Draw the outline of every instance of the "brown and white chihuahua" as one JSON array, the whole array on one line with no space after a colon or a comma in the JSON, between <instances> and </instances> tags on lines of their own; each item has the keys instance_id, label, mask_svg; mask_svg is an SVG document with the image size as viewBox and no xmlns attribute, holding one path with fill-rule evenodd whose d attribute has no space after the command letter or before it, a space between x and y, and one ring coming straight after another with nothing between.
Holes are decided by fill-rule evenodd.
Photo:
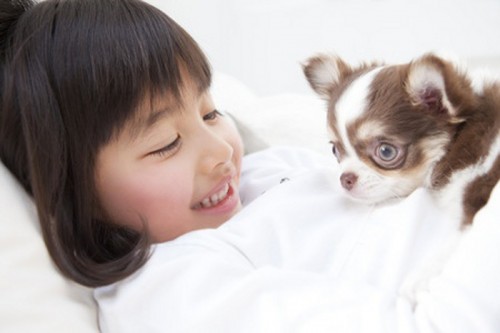
<instances>
[{"instance_id":1,"label":"brown and white chihuahua","mask_svg":"<svg viewBox=\"0 0 500 333\"><path fill-rule=\"evenodd\" d=\"M425 187L432 190L443 205L453 210L463 225L470 224L476 212L486 203L493 188L500 178L500 81L483 81L478 85L474 86L470 77L452 62L432 54L426 54L406 64L390 65L379 63L367 63L352 67L335 55L319 54L308 59L303 66L304 73L314 91L328 102L327 122L333 151L341 167L340 182L347 195L354 200L370 203L376 203L407 196L419 187Z\"/></svg>"}]
</instances>

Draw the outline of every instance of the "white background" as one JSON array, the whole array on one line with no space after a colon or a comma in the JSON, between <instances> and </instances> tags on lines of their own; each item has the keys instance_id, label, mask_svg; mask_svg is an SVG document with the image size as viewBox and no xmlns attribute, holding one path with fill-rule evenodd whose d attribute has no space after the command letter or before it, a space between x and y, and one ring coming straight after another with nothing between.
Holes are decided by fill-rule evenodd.
<instances>
[{"instance_id":1,"label":"white background","mask_svg":"<svg viewBox=\"0 0 500 333\"><path fill-rule=\"evenodd\" d=\"M180 24L196 39L208 56L215 70L227 73L239 79L259 95L266 96L281 93L312 93L302 75L300 63L309 56L318 52L335 52L351 63L362 61L381 60L388 62L404 62L429 51L453 53L474 66L487 64L492 70L500 72L500 0L424 0L420 1L398 0L148 0L153 4L163 10Z\"/></svg>"}]
</instances>

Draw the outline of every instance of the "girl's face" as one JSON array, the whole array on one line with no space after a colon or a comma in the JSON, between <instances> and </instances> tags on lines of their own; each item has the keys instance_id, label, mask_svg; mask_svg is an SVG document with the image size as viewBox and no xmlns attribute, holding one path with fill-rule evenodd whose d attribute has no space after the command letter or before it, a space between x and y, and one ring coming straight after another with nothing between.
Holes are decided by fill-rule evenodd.
<instances>
[{"instance_id":1,"label":"girl's face","mask_svg":"<svg viewBox=\"0 0 500 333\"><path fill-rule=\"evenodd\" d=\"M218 227L236 213L241 207L238 189L243 148L240 136L231 122L217 111L208 92L200 94L189 83L183 91L181 106L172 106L167 99L153 106L153 110L148 110L126 127L118 137L102 148L97 157L96 174L96 185L101 206L105 217L116 223L142 231L145 225L150 236L154 242L168 241L193 230Z\"/></svg>"}]
</instances>

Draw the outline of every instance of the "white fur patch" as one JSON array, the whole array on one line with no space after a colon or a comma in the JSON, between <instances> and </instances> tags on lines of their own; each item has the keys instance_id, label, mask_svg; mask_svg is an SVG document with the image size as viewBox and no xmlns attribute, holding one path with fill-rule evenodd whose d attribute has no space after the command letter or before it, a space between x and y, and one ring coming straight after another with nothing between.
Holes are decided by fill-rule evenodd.
<instances>
[{"instance_id":1,"label":"white fur patch","mask_svg":"<svg viewBox=\"0 0 500 333\"><path fill-rule=\"evenodd\" d=\"M367 108L367 96L369 92L369 87L374 78L381 69L380 67L373 70L355 80L348 89L346 89L336 104L336 115L337 123L342 142L344 143L344 147L348 155L352 156L356 156L355 151L348 139L347 134L347 128L352 122L360 117L364 113Z\"/></svg>"},{"instance_id":2,"label":"white fur patch","mask_svg":"<svg viewBox=\"0 0 500 333\"><path fill-rule=\"evenodd\" d=\"M367 141L375 137L378 137L383 136L386 132L384 127L380 121L369 121L371 122L366 121L360 125L356 134L357 138L361 141Z\"/></svg>"}]
</instances>

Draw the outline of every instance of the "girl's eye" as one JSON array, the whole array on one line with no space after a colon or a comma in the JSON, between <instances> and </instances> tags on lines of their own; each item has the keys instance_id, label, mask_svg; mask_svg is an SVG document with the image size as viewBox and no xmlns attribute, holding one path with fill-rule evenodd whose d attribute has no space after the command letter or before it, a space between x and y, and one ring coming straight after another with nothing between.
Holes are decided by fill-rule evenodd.
<instances>
[{"instance_id":1,"label":"girl's eye","mask_svg":"<svg viewBox=\"0 0 500 333\"><path fill-rule=\"evenodd\" d=\"M203 118L204 121L209 121L214 120L223 115L216 109L204 115Z\"/></svg>"},{"instance_id":2,"label":"girl's eye","mask_svg":"<svg viewBox=\"0 0 500 333\"><path fill-rule=\"evenodd\" d=\"M148 154L151 155L156 155L161 157L165 157L167 155L171 155L177 150L181 143L180 136L178 135L175 140L174 140L170 143L162 148L161 148L150 153Z\"/></svg>"}]
</instances>

